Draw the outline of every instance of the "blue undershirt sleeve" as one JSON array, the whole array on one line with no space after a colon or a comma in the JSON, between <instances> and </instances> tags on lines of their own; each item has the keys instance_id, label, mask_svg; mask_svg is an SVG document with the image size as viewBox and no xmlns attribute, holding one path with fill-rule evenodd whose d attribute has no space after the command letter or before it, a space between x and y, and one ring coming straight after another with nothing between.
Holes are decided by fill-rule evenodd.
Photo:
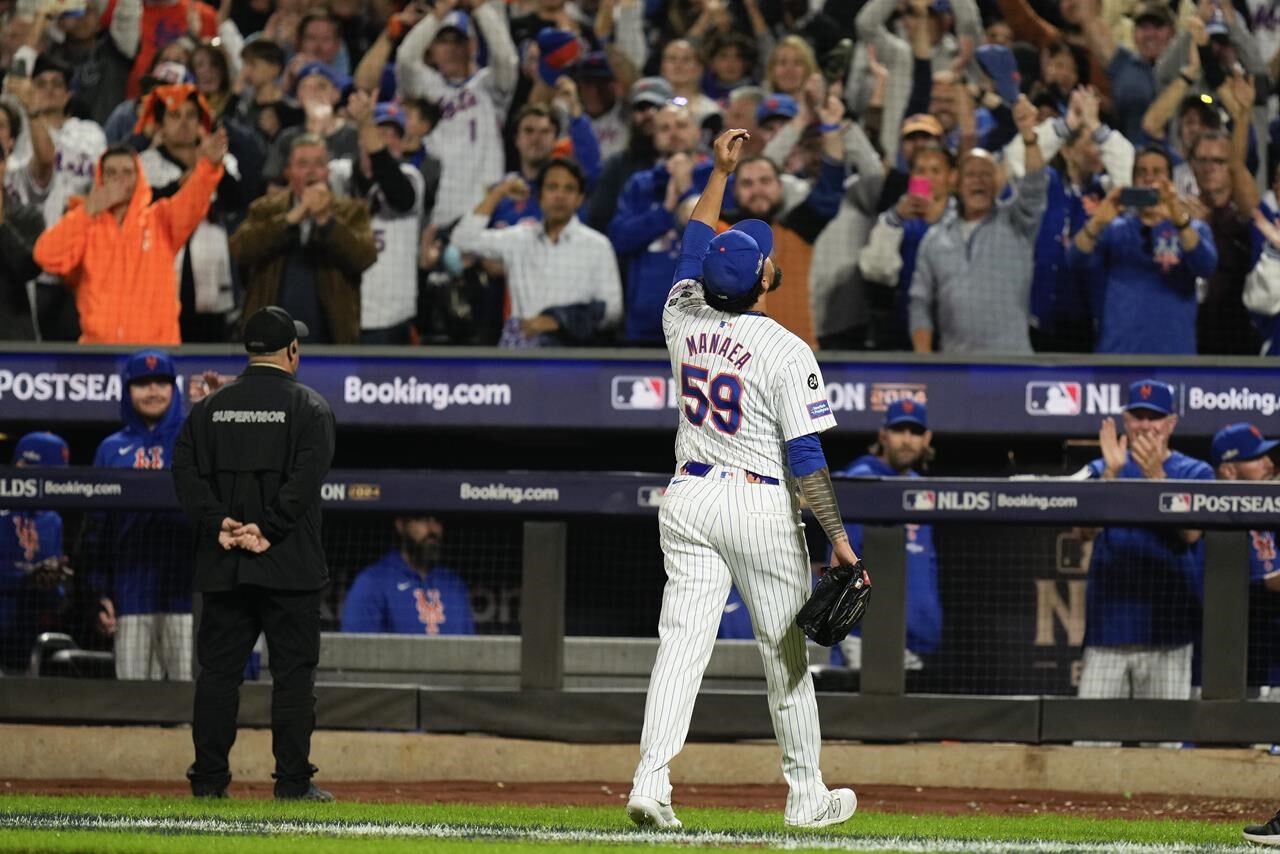
<instances>
[{"instance_id":1,"label":"blue undershirt sleeve","mask_svg":"<svg viewBox=\"0 0 1280 854\"><path fill-rule=\"evenodd\" d=\"M793 476L799 478L816 472L827 466L818 434L814 433L798 437L787 442L788 464Z\"/></svg>"}]
</instances>

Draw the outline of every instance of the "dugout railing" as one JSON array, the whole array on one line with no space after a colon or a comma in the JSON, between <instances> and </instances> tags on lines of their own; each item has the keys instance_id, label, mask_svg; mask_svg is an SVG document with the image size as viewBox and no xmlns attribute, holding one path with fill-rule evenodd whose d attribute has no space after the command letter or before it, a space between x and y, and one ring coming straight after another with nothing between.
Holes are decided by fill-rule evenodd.
<instances>
[{"instance_id":1,"label":"dugout railing","mask_svg":"<svg viewBox=\"0 0 1280 854\"><path fill-rule=\"evenodd\" d=\"M1103 739L1127 742L1270 743L1275 735L1275 705L1251 699L1246 677L1249 581L1246 529L1274 526L1280 506L1280 487L1273 483L1034 480L893 479L842 481L837 486L844 515L866 522L864 552L875 571L874 599L863 626L863 656L857 692L820 692L825 737L892 741L954 739L1037 743ZM656 515L666 475L619 473L334 471L324 489L326 514L337 515L422 511L487 514L520 527L520 635L450 638L325 634L317 690L320 727L496 734L581 741L629 741L639 738L646 678L657 640L567 636L568 527L629 519L656 538ZM1141 525L1205 529L1207 554L1203 596L1202 693L1194 700L1086 700L1046 694L912 693L905 667L905 523L951 525L1001 542L1023 527ZM180 724L190 720L191 683L55 678L0 678L0 721ZM0 469L0 500L7 509L170 509L176 506L170 479L164 473L77 469ZM754 643L720 641L693 720L693 739L768 738L771 731ZM240 718L246 725L268 725L270 684L246 683ZM812 647L817 665L825 651ZM968 605L983 607L981 594Z\"/></svg>"}]
</instances>

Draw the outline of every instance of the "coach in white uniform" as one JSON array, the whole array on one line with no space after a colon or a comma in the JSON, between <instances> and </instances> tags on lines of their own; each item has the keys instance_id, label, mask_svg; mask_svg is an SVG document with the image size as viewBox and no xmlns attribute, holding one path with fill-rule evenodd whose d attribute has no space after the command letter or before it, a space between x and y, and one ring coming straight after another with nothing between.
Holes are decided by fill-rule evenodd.
<instances>
[{"instance_id":1,"label":"coach in white uniform","mask_svg":"<svg viewBox=\"0 0 1280 854\"><path fill-rule=\"evenodd\" d=\"M857 806L851 789L827 790L819 768L820 729L804 636L793 620L810 593L810 569L797 492L802 494L832 543L835 562L853 565L857 560L845 532L817 434L835 425L818 365L808 345L764 314L766 292L777 287L782 277L770 258L773 234L765 223L750 219L713 238L727 180L737 166L746 131L730 129L715 142L715 167L684 234L682 252L663 316L664 335L684 401L676 441L677 472L665 495L659 519L667 577L659 624L659 647L647 697L641 754L626 812L638 825L677 829L682 825L672 811L669 765L686 740L697 691L712 651L722 611L731 586L736 585L750 613L764 665L771 714L789 790L784 817L788 827L823 827L848 820Z\"/></svg>"}]
</instances>

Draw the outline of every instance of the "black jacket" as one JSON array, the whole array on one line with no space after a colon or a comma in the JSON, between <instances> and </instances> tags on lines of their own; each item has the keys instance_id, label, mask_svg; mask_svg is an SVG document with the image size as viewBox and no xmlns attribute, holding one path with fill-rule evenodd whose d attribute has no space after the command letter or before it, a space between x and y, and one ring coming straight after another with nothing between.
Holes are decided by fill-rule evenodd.
<instances>
[{"instance_id":1,"label":"black jacket","mask_svg":"<svg viewBox=\"0 0 1280 854\"><path fill-rule=\"evenodd\" d=\"M320 488L334 454L335 422L330 407L320 395L275 367L250 365L242 375L193 407L175 447L173 473L179 500L195 526L195 588L202 592L230 591L242 583L289 590L318 590L328 582L328 571L321 541ZM223 550L216 541L221 523L226 516L244 523L256 523L272 547L258 556L242 549Z\"/></svg>"}]
</instances>

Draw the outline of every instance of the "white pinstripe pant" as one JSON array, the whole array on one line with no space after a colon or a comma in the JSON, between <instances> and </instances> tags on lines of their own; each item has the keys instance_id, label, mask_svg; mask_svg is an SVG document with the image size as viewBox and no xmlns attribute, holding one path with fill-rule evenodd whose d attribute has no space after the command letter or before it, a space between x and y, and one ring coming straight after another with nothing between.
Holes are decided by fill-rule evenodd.
<instances>
[{"instance_id":1,"label":"white pinstripe pant","mask_svg":"<svg viewBox=\"0 0 1280 854\"><path fill-rule=\"evenodd\" d=\"M193 615L189 613L151 613L126 615L118 617L114 645L115 665L117 680L156 680L191 681Z\"/></svg>"},{"instance_id":2,"label":"white pinstripe pant","mask_svg":"<svg viewBox=\"0 0 1280 854\"><path fill-rule=\"evenodd\" d=\"M721 479L716 468L704 478L676 476L666 492L659 518L667 577L659 624L659 647L646 702L640 762L635 774L632 793L671 803L669 764L685 744L697 693L712 652L721 615L731 584L736 584L749 611L764 665L771 717L782 754L782 770L789 787L785 818L805 822L820 810L828 792L819 769L820 727L804 637L793 619L810 592L809 563L797 506L784 485L746 484L740 471L731 479Z\"/></svg>"}]
</instances>

